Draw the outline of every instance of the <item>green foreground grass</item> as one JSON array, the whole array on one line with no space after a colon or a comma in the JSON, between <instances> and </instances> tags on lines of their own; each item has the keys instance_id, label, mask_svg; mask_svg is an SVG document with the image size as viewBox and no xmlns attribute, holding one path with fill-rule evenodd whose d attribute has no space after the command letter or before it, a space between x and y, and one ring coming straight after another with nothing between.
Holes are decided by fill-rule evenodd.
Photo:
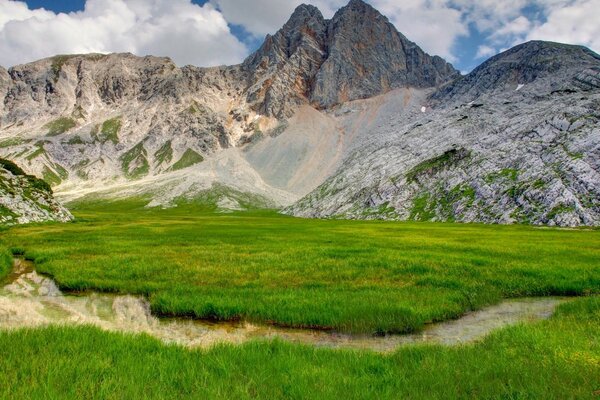
<instances>
[{"instance_id":1,"label":"green foreground grass","mask_svg":"<svg viewBox=\"0 0 600 400\"><path fill-rule=\"evenodd\" d=\"M1 234L0 246L20 252L35 260L37 269L54 277L63 289L81 291L90 289L148 296L154 313L220 320L244 319L298 327L332 328L341 331L374 333L415 331L428 322L449 319L508 297L563 295L591 295L600 293L600 231L573 231L514 226L302 220L264 212L218 215L189 205L170 210L141 211L132 203L108 203L100 207L81 209L75 213L80 221L70 224L51 224L13 228Z\"/></svg>"},{"instance_id":2,"label":"green foreground grass","mask_svg":"<svg viewBox=\"0 0 600 400\"><path fill-rule=\"evenodd\" d=\"M600 298L583 298L561 306L553 319L533 324L516 326L499 331L477 344L453 348L437 346L414 346L402 348L393 354L384 356L368 352L336 351L275 342L253 342L240 346L222 345L207 351L190 351L174 346L166 346L146 336L136 337L107 333L91 328L55 328L0 333L0 399L60 399L64 398L149 399L195 398L202 399L442 399L469 398L494 399L595 399L600 388Z\"/></svg>"}]
</instances>

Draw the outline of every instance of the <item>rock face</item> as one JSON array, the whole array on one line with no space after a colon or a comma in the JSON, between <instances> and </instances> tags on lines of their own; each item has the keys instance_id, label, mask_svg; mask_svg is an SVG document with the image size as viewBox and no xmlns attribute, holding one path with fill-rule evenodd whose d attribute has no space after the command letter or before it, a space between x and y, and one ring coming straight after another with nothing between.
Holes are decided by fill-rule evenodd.
<instances>
[{"instance_id":1,"label":"rock face","mask_svg":"<svg viewBox=\"0 0 600 400\"><path fill-rule=\"evenodd\" d=\"M7 160L0 158L0 225L8 225L50 221L66 222L73 219L72 215L53 198L50 186L42 180L27 174L15 164Z\"/></svg>"},{"instance_id":2,"label":"rock face","mask_svg":"<svg viewBox=\"0 0 600 400\"><path fill-rule=\"evenodd\" d=\"M539 42L530 42L492 58L467 76L432 94L423 104L423 112L398 116L392 113L380 116L376 128L365 128L362 145L347 158L336 174L323 185L288 210L295 215L317 217L337 217L504 223L517 222L563 226L600 225L600 57L586 48Z\"/></svg>"},{"instance_id":3,"label":"rock face","mask_svg":"<svg viewBox=\"0 0 600 400\"><path fill-rule=\"evenodd\" d=\"M600 82L598 78L598 71L600 56L585 47L540 41L532 41L517 46L488 60L466 76L456 80L434 94L433 98L442 102L446 102L450 100L471 101L485 94L501 93L506 90L514 90L515 85L533 85L542 92L553 92L568 91L578 89L587 90L600 88Z\"/></svg>"},{"instance_id":4,"label":"rock face","mask_svg":"<svg viewBox=\"0 0 600 400\"><path fill-rule=\"evenodd\" d=\"M384 16L362 1L353 0L327 21L315 6L299 5L288 22L241 65L215 68L177 67L169 59L125 54L60 56L0 71L0 155L16 160L25 170L51 183L60 197L71 201L85 195L150 197L149 206L170 205L181 199L211 199L217 208L233 208L290 206L286 212L299 216L507 223L520 222L563 226L600 225L600 56L583 47L536 41L520 45L494 57L464 77L442 59L428 55L397 31Z\"/></svg>"},{"instance_id":5,"label":"rock face","mask_svg":"<svg viewBox=\"0 0 600 400\"><path fill-rule=\"evenodd\" d=\"M280 31L266 39L262 47L241 65L215 68L178 67L168 58L134 56L130 54L97 54L58 56L0 71L0 154L16 161L29 172L43 178L54 186L59 192L118 185L170 174L183 169L204 174L209 168L201 166L228 149L240 149L266 136L275 136L286 128L287 122L300 107L313 104L320 108L327 108L344 101L370 97L400 86L435 87L457 75L452 67L436 57L430 57L396 31L386 18L361 1L353 1L330 20L325 20L319 10L311 6L301 5ZM244 186L255 187L258 195L267 197L276 192L254 178L251 165L243 174ZM234 172L239 175L239 161L236 155ZM289 198L278 193L277 198Z\"/></svg>"},{"instance_id":6,"label":"rock face","mask_svg":"<svg viewBox=\"0 0 600 400\"><path fill-rule=\"evenodd\" d=\"M429 88L438 86L460 75L450 64L438 57L431 57L397 31L389 21L374 8L360 0L352 0L347 6L339 10L328 24L325 47L327 51L327 57L316 76L311 102L320 108L327 108L337 104L357 99L363 99L387 92L391 89L401 87Z\"/></svg>"},{"instance_id":7,"label":"rock face","mask_svg":"<svg viewBox=\"0 0 600 400\"><path fill-rule=\"evenodd\" d=\"M431 88L439 86L459 76L458 72L449 64L439 57L431 57L397 31L387 19L371 6L360 0L352 0L349 4L338 11L331 20L325 20L319 10L312 6L302 5L297 8L288 23L272 37L268 36L263 46L244 63L244 69L249 71L254 84L249 93L249 102L259 105L258 111L267 115L290 116L296 105L308 102L318 108L324 109L352 100L368 98L399 87Z\"/></svg>"}]
</instances>

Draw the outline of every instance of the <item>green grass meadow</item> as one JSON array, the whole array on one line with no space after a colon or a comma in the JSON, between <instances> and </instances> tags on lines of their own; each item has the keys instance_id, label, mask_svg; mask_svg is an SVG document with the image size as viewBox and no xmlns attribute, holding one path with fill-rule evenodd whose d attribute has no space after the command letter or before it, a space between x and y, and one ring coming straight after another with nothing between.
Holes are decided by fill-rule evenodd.
<instances>
[{"instance_id":1,"label":"green grass meadow","mask_svg":"<svg viewBox=\"0 0 600 400\"><path fill-rule=\"evenodd\" d=\"M30 226L10 229L2 234L1 245L35 260L37 270L54 277L62 289L73 291L95 290L143 295L149 298L153 310L156 314L218 320L246 320L297 327L308 327L360 333L395 333L419 330L425 323L459 317L465 312L498 302L503 298L530 296L578 296L600 294L600 231L558 230L518 226L495 226L447 224L309 220L285 217L272 212L216 214L189 205L169 210L141 211L126 203L93 210L80 209L77 223Z\"/></svg>"},{"instance_id":2,"label":"green grass meadow","mask_svg":"<svg viewBox=\"0 0 600 400\"><path fill-rule=\"evenodd\" d=\"M498 331L477 344L452 348L437 346L409 346L389 355L361 352L322 349L279 342L253 342L240 346L224 345L205 351L193 351L174 346L166 346L155 340L144 336L135 337L102 332L92 328L52 328L41 330L24 330L11 333L0 332L0 399L7 399L178 399L182 398L205 399L545 399L596 399L594 392L600 391L600 299L586 298L561 306L553 319L533 324L516 326Z\"/></svg>"},{"instance_id":3,"label":"green grass meadow","mask_svg":"<svg viewBox=\"0 0 600 400\"><path fill-rule=\"evenodd\" d=\"M530 296L585 296L561 305L551 319L502 329L474 344L452 347L428 345L405 346L386 356L368 351L333 350L275 341L257 341L238 346L223 344L206 351L166 345L148 337L108 333L89 327L0 331L0 399L132 399L136 398L259 399L596 399L600 391L600 262L600 230L544 229L534 227L296 219L268 211L221 214L191 203L170 210L144 210L142 200L75 206L76 223L20 226L0 231L0 278L10 272L13 254L22 254L35 261L37 271L53 276L63 290L119 292L147 296L154 313L217 320L245 320L289 326L374 334L420 330L426 323L460 317L465 312L499 302L503 298Z\"/></svg>"}]
</instances>

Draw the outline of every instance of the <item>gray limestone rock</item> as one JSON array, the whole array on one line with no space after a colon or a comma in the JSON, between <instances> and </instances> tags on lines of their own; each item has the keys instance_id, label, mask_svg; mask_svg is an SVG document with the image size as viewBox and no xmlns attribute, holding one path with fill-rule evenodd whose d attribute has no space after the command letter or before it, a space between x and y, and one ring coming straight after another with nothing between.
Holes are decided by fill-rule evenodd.
<instances>
[{"instance_id":1,"label":"gray limestone rock","mask_svg":"<svg viewBox=\"0 0 600 400\"><path fill-rule=\"evenodd\" d=\"M33 176L27 174L15 164L10 161L0 158L0 226L37 222L54 221L66 222L73 219L71 214L53 198L52 191L47 183Z\"/></svg>"}]
</instances>

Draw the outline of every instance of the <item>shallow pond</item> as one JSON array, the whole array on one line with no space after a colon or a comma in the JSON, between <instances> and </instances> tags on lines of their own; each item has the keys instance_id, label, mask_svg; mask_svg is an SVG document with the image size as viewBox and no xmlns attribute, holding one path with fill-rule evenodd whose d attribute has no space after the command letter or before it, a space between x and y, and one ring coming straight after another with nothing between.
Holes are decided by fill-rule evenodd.
<instances>
[{"instance_id":1,"label":"shallow pond","mask_svg":"<svg viewBox=\"0 0 600 400\"><path fill-rule=\"evenodd\" d=\"M482 310L468 313L459 319L440 323L430 324L420 333L378 337L367 335L352 335L313 330L290 329L254 324L246 322L220 323L192 320L157 318L151 314L148 302L142 298L131 296L91 293L79 295L63 294L52 280L36 273L31 262L16 259L13 272L6 281L6 285L0 288L0 329L11 329L44 326L52 324L77 325L94 325L106 330L130 333L144 333L169 343L175 343L186 346L206 348L218 343L233 343L238 344L255 339L280 339L323 347L366 349L382 352L394 351L399 345L418 343L431 343L454 345L476 341L497 329L518 323L549 318L558 304L566 300L558 298L533 298L509 300Z\"/></svg>"}]
</instances>

